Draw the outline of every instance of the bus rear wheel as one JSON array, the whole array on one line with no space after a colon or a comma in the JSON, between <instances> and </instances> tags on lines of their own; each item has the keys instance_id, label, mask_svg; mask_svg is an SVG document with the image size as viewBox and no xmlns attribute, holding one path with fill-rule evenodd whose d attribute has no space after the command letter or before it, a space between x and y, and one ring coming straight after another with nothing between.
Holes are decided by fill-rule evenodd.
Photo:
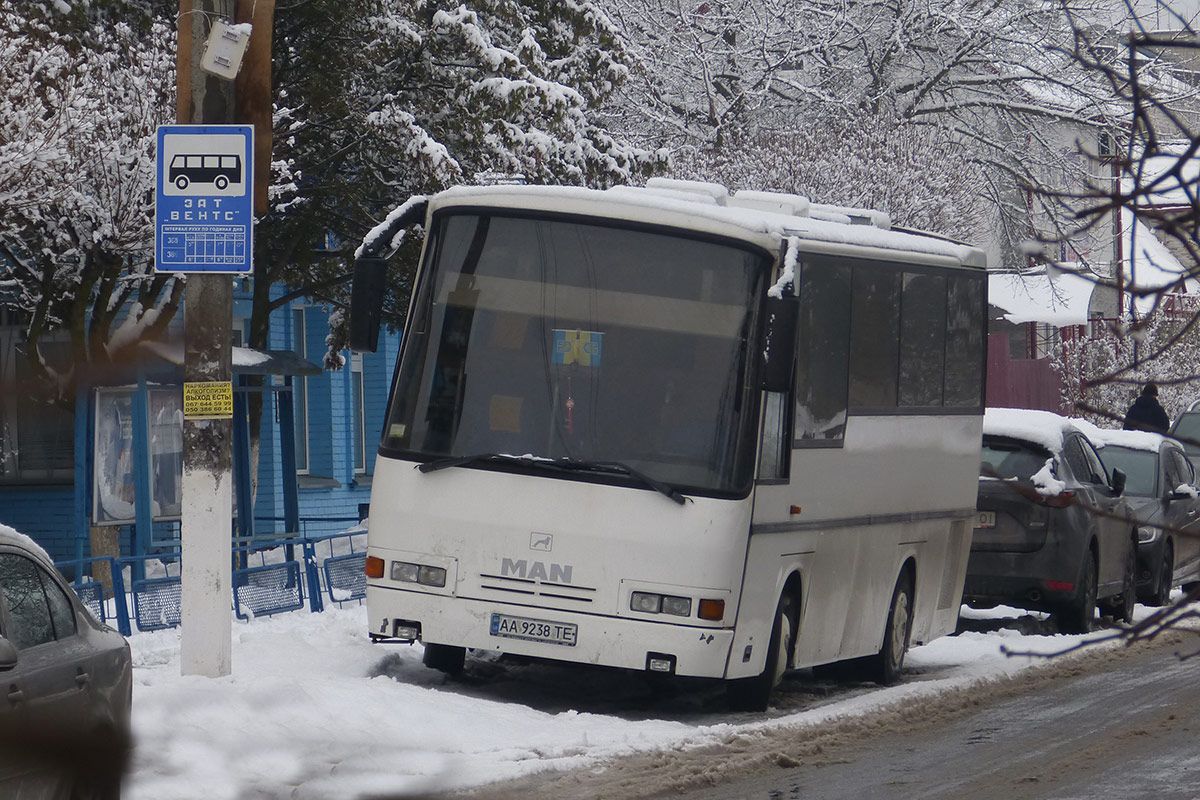
<instances>
[{"instance_id":1,"label":"bus rear wheel","mask_svg":"<svg viewBox=\"0 0 1200 800\"><path fill-rule=\"evenodd\" d=\"M756 677L731 680L726 683L726 698L731 709L744 711L765 711L775 688L780 682L788 664L797 625L797 616L792 595L784 594L778 604L763 672Z\"/></svg>"},{"instance_id":2,"label":"bus rear wheel","mask_svg":"<svg viewBox=\"0 0 1200 800\"><path fill-rule=\"evenodd\" d=\"M430 668L435 669L452 676L461 675L465 662L465 648L440 644L428 643L424 645L425 649L423 660L424 665Z\"/></svg>"},{"instance_id":3,"label":"bus rear wheel","mask_svg":"<svg viewBox=\"0 0 1200 800\"><path fill-rule=\"evenodd\" d=\"M913 584L911 574L905 569L898 579L891 599L882 646L877 654L863 659L858 663L866 678L882 685L893 685L899 678L911 637L913 610Z\"/></svg>"}]
</instances>

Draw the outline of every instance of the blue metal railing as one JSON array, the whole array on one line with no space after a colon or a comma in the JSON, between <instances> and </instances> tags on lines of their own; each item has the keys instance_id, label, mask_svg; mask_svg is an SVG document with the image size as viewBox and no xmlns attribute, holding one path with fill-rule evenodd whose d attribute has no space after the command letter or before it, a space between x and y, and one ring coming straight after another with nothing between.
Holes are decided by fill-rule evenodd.
<instances>
[{"instance_id":1,"label":"blue metal railing","mask_svg":"<svg viewBox=\"0 0 1200 800\"><path fill-rule=\"evenodd\" d=\"M107 623L110 619L116 621L118 630L125 635L130 635L129 618L123 570L119 560L109 556L74 559L63 562L57 562L56 565L63 574L75 575L72 586L90 611L101 621ZM112 589L110 598L106 597L102 583L96 579L96 565L107 565Z\"/></svg>"},{"instance_id":2,"label":"blue metal railing","mask_svg":"<svg viewBox=\"0 0 1200 800\"><path fill-rule=\"evenodd\" d=\"M334 604L361 603L365 597L366 531L361 529L310 537L252 537L235 541L232 564L233 610L240 619L298 610L307 605L312 613L324 610L325 597ZM59 570L75 576L73 586L86 605L99 620L113 623L127 637L135 629L144 632L178 626L181 622L180 552L176 551L120 558L100 557L58 562ZM94 566L106 562L111 573L111 592L106 592ZM126 590L126 570L132 578Z\"/></svg>"}]
</instances>

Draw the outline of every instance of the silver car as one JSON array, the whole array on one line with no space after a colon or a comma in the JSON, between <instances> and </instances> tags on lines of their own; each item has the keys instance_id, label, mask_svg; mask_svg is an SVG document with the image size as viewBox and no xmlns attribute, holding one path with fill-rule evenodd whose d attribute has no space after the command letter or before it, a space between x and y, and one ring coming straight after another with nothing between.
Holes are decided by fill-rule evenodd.
<instances>
[{"instance_id":1,"label":"silver car","mask_svg":"<svg viewBox=\"0 0 1200 800\"><path fill-rule=\"evenodd\" d=\"M129 751L132 672L129 644L119 633L97 621L58 572L42 548L27 537L0 524L0 797L27 800L47 798L119 798L122 770Z\"/></svg>"}]
</instances>

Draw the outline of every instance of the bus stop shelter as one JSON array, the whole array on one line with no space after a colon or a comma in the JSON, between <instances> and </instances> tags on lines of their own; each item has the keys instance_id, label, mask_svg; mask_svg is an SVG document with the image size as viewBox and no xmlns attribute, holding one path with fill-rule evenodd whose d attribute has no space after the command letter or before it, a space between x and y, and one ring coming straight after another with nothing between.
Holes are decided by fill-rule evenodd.
<instances>
[{"instance_id":1,"label":"bus stop shelter","mask_svg":"<svg viewBox=\"0 0 1200 800\"><path fill-rule=\"evenodd\" d=\"M152 343L141 346L141 357L130 364L79 381L76 400L75 450L77 454L75 482L75 558L87 557L93 526L133 526L129 555L142 556L167 543L155 530L176 529L181 513L182 439L182 378L183 348L179 345ZM321 368L290 351L267 351L235 346L232 353L234 392L233 423L233 469L235 520L231 520L231 536L245 542L254 539L253 480L250 446L250 399L253 394L272 394L276 402L279 449L278 463L285 531L296 533L300 527L294 439L293 382L297 376L320 375Z\"/></svg>"}]
</instances>

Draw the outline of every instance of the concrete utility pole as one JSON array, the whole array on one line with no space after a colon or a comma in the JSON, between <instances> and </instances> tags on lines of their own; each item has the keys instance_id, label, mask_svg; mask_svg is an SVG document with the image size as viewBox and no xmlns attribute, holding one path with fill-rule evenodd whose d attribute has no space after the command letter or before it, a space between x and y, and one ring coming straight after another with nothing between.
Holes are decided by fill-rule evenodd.
<instances>
[{"instance_id":1,"label":"concrete utility pole","mask_svg":"<svg viewBox=\"0 0 1200 800\"><path fill-rule=\"evenodd\" d=\"M181 673L218 678L231 673L233 472L232 467L232 276L226 272L196 271L188 276L184 316L184 446L181 578ZM271 144L270 86L271 46L274 0L180 0L177 76L177 121L180 125L221 126L243 121L254 124L254 175L244 178L252 186L257 213L264 213ZM220 77L200 69L206 45L215 21L252 23L248 58L234 81L235 66L226 60ZM226 399L229 410L200 411L190 418L187 409L189 388L199 397L210 395ZM210 265L198 265L201 269L231 263L217 261ZM219 64L215 50L209 64ZM252 514L253 508L242 508L239 513ZM170 258L179 257L178 247Z\"/></svg>"},{"instance_id":2,"label":"concrete utility pole","mask_svg":"<svg viewBox=\"0 0 1200 800\"><path fill-rule=\"evenodd\" d=\"M232 419L209 419L184 421L181 544L181 674L214 677L230 675L232 642ZM182 124L233 124L235 108L234 83L203 72L198 65L214 18L233 19L237 0L180 0L177 76L177 121ZM187 278L184 323L184 382L204 383L232 382L232 279L230 275L194 273Z\"/></svg>"}]
</instances>

